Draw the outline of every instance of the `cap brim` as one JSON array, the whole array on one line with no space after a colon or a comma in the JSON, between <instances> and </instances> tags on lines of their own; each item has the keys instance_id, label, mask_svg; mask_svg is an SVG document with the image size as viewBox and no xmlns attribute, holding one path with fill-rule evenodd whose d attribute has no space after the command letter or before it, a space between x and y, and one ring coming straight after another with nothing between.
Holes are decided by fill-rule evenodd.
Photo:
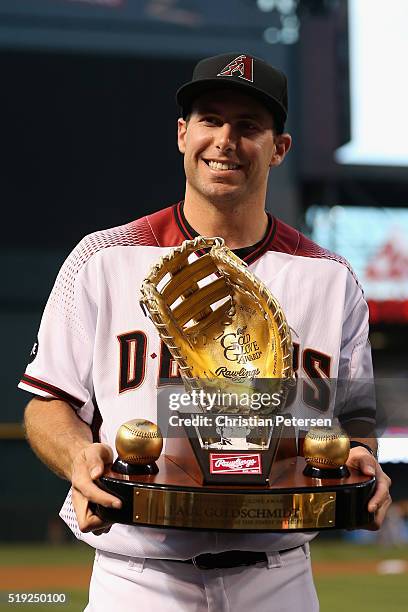
<instances>
[{"instance_id":1,"label":"cap brim","mask_svg":"<svg viewBox=\"0 0 408 612\"><path fill-rule=\"evenodd\" d=\"M225 89L230 89L239 90L244 93L257 99L268 108L273 115L277 123L276 127L283 127L287 117L286 111L278 100L266 94L257 88L252 84L248 84L244 81L238 82L227 77L216 77L218 78L203 79L196 81L192 81L180 87L176 93L176 100L182 110L184 118L190 112L193 102L198 96L211 91Z\"/></svg>"}]
</instances>

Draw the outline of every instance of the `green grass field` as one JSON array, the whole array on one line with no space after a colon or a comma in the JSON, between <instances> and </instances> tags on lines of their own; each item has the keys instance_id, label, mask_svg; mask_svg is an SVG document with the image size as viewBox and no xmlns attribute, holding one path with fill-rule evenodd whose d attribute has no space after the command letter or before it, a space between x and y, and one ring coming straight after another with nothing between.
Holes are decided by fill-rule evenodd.
<instances>
[{"instance_id":1,"label":"green grass field","mask_svg":"<svg viewBox=\"0 0 408 612\"><path fill-rule=\"evenodd\" d=\"M353 567L363 562L379 562L383 560L398 559L408 561L408 545L395 548L385 548L370 544L361 545L353 543L343 543L321 542L317 541L312 544L312 558L315 565L323 563L329 567L332 563L341 561L349 565L348 571L339 572L338 575L329 575L315 574L315 582L319 597L322 612L396 612L408 612L408 573L396 574L378 574L375 569L366 573L354 573Z\"/></svg>"},{"instance_id":2,"label":"green grass field","mask_svg":"<svg viewBox=\"0 0 408 612\"><path fill-rule=\"evenodd\" d=\"M322 612L398 612L408 612L408 574L378 574L376 570L376 562L387 559L399 559L408 561L408 546L393 548L384 548L369 544L361 545L350 543L322 541L317 541L312 544L312 557L316 568L315 579L321 605ZM0 546L0 577L4 568L18 576L24 566L30 566L47 571L57 567L65 567L68 573L72 566L76 566L86 574L92 564L93 554L92 550L81 544L62 546ZM29 608L41 612L59 609L63 612L78 612L84 609L87 599L86 589L74 588L74 584L69 587L39 588L37 592L45 592L66 593L69 600L67 604L24 604L23 609ZM22 609L22 605L6 603L7 586L3 585L0 603L0 610ZM337 569L332 572L334 563ZM13 588L14 592L23 589ZM30 587L30 592L36 591ZM265 606L265 612L270 611Z\"/></svg>"}]
</instances>

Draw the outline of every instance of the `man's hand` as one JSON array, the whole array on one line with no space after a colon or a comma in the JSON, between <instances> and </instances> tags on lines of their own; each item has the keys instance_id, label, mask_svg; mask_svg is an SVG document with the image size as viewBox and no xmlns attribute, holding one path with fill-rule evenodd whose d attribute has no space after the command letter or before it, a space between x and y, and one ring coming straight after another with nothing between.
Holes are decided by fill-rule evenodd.
<instances>
[{"instance_id":1,"label":"man's hand","mask_svg":"<svg viewBox=\"0 0 408 612\"><path fill-rule=\"evenodd\" d=\"M92 504L96 503L106 507L121 508L121 500L107 493L97 486L93 481L102 476L106 465L112 463L113 457L111 448L107 445L99 443L92 443L92 433L89 425L80 419L68 402L57 399L34 397L27 406L25 413L25 424L27 437L33 449L43 462L59 476L72 482L72 499L80 530L84 532L92 531L98 535L110 529L112 523L107 523L102 520L93 512Z\"/></svg>"},{"instance_id":2,"label":"man's hand","mask_svg":"<svg viewBox=\"0 0 408 612\"><path fill-rule=\"evenodd\" d=\"M351 449L347 464L349 466L359 470L364 474L368 476L375 476L376 480L376 487L375 492L368 505L368 511L375 513L375 518L374 522L369 529L374 530L378 530L381 526L387 511L392 502L389 491L391 483L390 479L383 471L381 467L373 455L368 450L363 447L356 447Z\"/></svg>"},{"instance_id":3,"label":"man's hand","mask_svg":"<svg viewBox=\"0 0 408 612\"><path fill-rule=\"evenodd\" d=\"M80 530L83 532L92 532L96 535L108 532L112 524L105 522L95 514L90 506L90 502L96 503L106 507L111 507L119 509L122 505L119 499L107 493L98 487L93 481L103 475L106 465L113 462L113 456L111 448L107 445L99 443L94 443L85 447L77 454L72 463L71 473L72 491L72 499Z\"/></svg>"}]
</instances>

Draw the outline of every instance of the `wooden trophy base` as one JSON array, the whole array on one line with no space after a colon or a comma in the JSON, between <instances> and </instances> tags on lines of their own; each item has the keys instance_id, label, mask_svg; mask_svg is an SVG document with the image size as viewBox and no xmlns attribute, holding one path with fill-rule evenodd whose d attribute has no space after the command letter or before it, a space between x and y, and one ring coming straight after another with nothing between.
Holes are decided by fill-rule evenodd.
<instances>
[{"instance_id":1,"label":"wooden trophy base","mask_svg":"<svg viewBox=\"0 0 408 612\"><path fill-rule=\"evenodd\" d=\"M350 476L338 479L328 478L315 478L304 475L305 461L303 457L293 456L279 463L280 468L272 471L266 485L255 485L204 485L200 474L192 468L188 473L169 456L164 455L157 460L158 474L134 475L117 473L110 470L98 481L99 486L123 500L123 507L119 510L97 506L97 512L104 520L134 525L182 529L255 532L309 531L344 528L351 529L367 527L375 517L367 511L367 504L375 489L375 478L369 478L350 467Z\"/></svg>"}]
</instances>

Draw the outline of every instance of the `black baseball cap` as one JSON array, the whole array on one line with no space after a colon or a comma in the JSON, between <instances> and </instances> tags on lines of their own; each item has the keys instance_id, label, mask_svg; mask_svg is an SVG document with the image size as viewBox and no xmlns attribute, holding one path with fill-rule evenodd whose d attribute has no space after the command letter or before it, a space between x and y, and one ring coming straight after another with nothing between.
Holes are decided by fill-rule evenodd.
<instances>
[{"instance_id":1,"label":"black baseball cap","mask_svg":"<svg viewBox=\"0 0 408 612\"><path fill-rule=\"evenodd\" d=\"M176 100L182 110L183 117L187 116L191 109L194 99L200 95L209 91L228 88L237 89L256 98L270 110L275 120L275 127L279 132L283 131L284 126L287 116L288 101L287 88L287 80L285 74L263 60L244 53L228 53L203 59L195 66L191 81L181 86L176 93Z\"/></svg>"}]
</instances>

